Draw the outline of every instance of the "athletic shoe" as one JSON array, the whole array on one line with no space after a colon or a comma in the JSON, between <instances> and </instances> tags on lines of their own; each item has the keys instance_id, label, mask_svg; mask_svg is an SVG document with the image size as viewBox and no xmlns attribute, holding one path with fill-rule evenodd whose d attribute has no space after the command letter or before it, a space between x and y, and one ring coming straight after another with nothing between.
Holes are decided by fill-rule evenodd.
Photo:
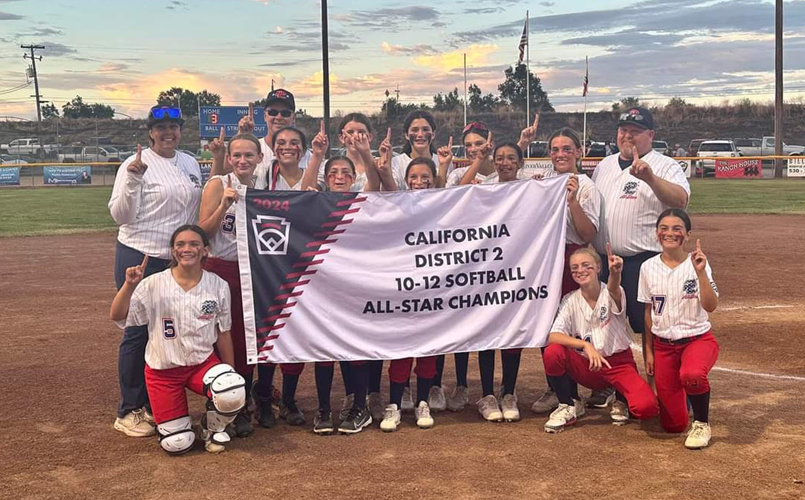
<instances>
[{"instance_id":1,"label":"athletic shoe","mask_svg":"<svg viewBox=\"0 0 805 500\"><path fill-rule=\"evenodd\" d=\"M271 398L267 399L262 399L258 397L254 397L256 402L258 410L257 415L258 424L264 428L273 428L275 424L276 420Z\"/></svg>"},{"instance_id":2,"label":"athletic shoe","mask_svg":"<svg viewBox=\"0 0 805 500\"><path fill-rule=\"evenodd\" d=\"M517 403L517 399L516 395L512 394L504 395L500 407L501 407L503 419L507 422L520 421L520 414Z\"/></svg>"},{"instance_id":3,"label":"athletic shoe","mask_svg":"<svg viewBox=\"0 0 805 500\"><path fill-rule=\"evenodd\" d=\"M534 413L542 414L551 412L558 407L559 403L558 399L554 391L547 389L534 403L531 408Z\"/></svg>"},{"instance_id":4,"label":"athletic shoe","mask_svg":"<svg viewBox=\"0 0 805 500\"><path fill-rule=\"evenodd\" d=\"M331 412L325 412L319 408L316 413L314 417L314 422L313 433L321 435L331 435L334 431L334 425L331 416Z\"/></svg>"},{"instance_id":5,"label":"athletic shoe","mask_svg":"<svg viewBox=\"0 0 805 500\"><path fill-rule=\"evenodd\" d=\"M206 451L212 453L220 453L225 451L225 446L218 442L213 441L213 437L214 433L212 431L202 428L201 433L201 437L204 442ZM226 435L226 433L217 433L220 434Z\"/></svg>"},{"instance_id":6,"label":"athletic shoe","mask_svg":"<svg viewBox=\"0 0 805 500\"><path fill-rule=\"evenodd\" d=\"M563 431L565 427L573 425L577 422L576 408L575 405L559 404L556 410L551 413L549 420L545 423L544 428L545 432L550 433L558 433Z\"/></svg>"},{"instance_id":7,"label":"athletic shoe","mask_svg":"<svg viewBox=\"0 0 805 500\"><path fill-rule=\"evenodd\" d=\"M497 400L494 395L491 394L484 397L477 402L479 412L485 420L490 421L499 422L503 420L503 414Z\"/></svg>"},{"instance_id":8,"label":"athletic shoe","mask_svg":"<svg viewBox=\"0 0 805 500\"><path fill-rule=\"evenodd\" d=\"M130 412L122 418L116 418L113 428L131 437L147 437L155 435L155 426L149 423L145 419L144 412L141 408Z\"/></svg>"},{"instance_id":9,"label":"athletic shoe","mask_svg":"<svg viewBox=\"0 0 805 500\"><path fill-rule=\"evenodd\" d=\"M383 420L381 422L380 427L382 431L387 432L391 432L395 431L400 423L401 419L401 413L396 404L389 404L385 409Z\"/></svg>"},{"instance_id":10,"label":"athletic shoe","mask_svg":"<svg viewBox=\"0 0 805 500\"><path fill-rule=\"evenodd\" d=\"M283 405L281 414L281 418L284 418L289 425L294 426L300 426L305 424L306 420L304 415L301 411L296 404L296 400L287 405Z\"/></svg>"},{"instance_id":11,"label":"athletic shoe","mask_svg":"<svg viewBox=\"0 0 805 500\"><path fill-rule=\"evenodd\" d=\"M350 410L354 405L354 394L350 394L343 397L341 408L339 412L339 420L342 421L346 420Z\"/></svg>"},{"instance_id":12,"label":"athletic shoe","mask_svg":"<svg viewBox=\"0 0 805 500\"><path fill-rule=\"evenodd\" d=\"M585 402L583 398L581 399L573 399L574 403L575 413L577 419L580 418L585 415L586 412L585 407Z\"/></svg>"},{"instance_id":13,"label":"athletic shoe","mask_svg":"<svg viewBox=\"0 0 805 500\"><path fill-rule=\"evenodd\" d=\"M402 411L406 412L410 412L414 410L414 404L412 396L410 387L405 387L403 394L401 407Z\"/></svg>"},{"instance_id":14,"label":"athletic shoe","mask_svg":"<svg viewBox=\"0 0 805 500\"><path fill-rule=\"evenodd\" d=\"M243 410L238 413L231 425L233 427L235 435L240 438L244 438L252 435L254 430L251 421L249 411Z\"/></svg>"},{"instance_id":15,"label":"athletic shoe","mask_svg":"<svg viewBox=\"0 0 805 500\"><path fill-rule=\"evenodd\" d=\"M369 394L367 402L367 406L374 420L381 421L384 419L385 410L386 408L384 404L380 392L373 392Z\"/></svg>"},{"instance_id":16,"label":"athletic shoe","mask_svg":"<svg viewBox=\"0 0 805 500\"><path fill-rule=\"evenodd\" d=\"M613 425L620 426L627 424L629 419L629 412L627 404L617 399L612 403L612 407L610 413L611 420Z\"/></svg>"},{"instance_id":17,"label":"athletic shoe","mask_svg":"<svg viewBox=\"0 0 805 500\"><path fill-rule=\"evenodd\" d=\"M464 386L456 386L447 401L447 408L450 410L455 412L462 411L468 402L469 400L469 395L468 388Z\"/></svg>"},{"instance_id":18,"label":"athletic shoe","mask_svg":"<svg viewBox=\"0 0 805 500\"><path fill-rule=\"evenodd\" d=\"M608 388L598 391L593 391L591 395L587 400L587 406L593 408L597 408L601 409L606 408L615 400L615 392L613 388Z\"/></svg>"},{"instance_id":19,"label":"athletic shoe","mask_svg":"<svg viewBox=\"0 0 805 500\"><path fill-rule=\"evenodd\" d=\"M342 421L338 429L339 433L352 434L360 432L372 423L372 416L367 408L358 409L360 408L352 407L349 412L346 420Z\"/></svg>"},{"instance_id":20,"label":"athletic shoe","mask_svg":"<svg viewBox=\"0 0 805 500\"><path fill-rule=\"evenodd\" d=\"M443 388L440 386L432 386L429 391L428 402L427 400L428 405L433 412L443 411L447 408L447 404L445 394Z\"/></svg>"},{"instance_id":21,"label":"athletic shoe","mask_svg":"<svg viewBox=\"0 0 805 500\"><path fill-rule=\"evenodd\" d=\"M685 447L689 449L701 449L707 447L711 438L711 429L708 423L698 421L694 421L688 434L685 443Z\"/></svg>"},{"instance_id":22,"label":"athletic shoe","mask_svg":"<svg viewBox=\"0 0 805 500\"><path fill-rule=\"evenodd\" d=\"M156 426L155 421L152 413L145 407L143 407L143 419L150 424Z\"/></svg>"},{"instance_id":23,"label":"athletic shoe","mask_svg":"<svg viewBox=\"0 0 805 500\"><path fill-rule=\"evenodd\" d=\"M434 424L434 420L431 416L430 408L428 403L422 400L415 409L416 422L417 426L421 429L427 429L433 427Z\"/></svg>"}]
</instances>

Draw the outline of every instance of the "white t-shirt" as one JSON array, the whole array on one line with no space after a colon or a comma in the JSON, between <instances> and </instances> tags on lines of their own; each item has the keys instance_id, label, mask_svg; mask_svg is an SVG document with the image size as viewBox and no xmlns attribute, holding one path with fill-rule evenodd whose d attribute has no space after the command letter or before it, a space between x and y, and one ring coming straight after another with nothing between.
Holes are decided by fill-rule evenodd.
<instances>
[{"instance_id":1,"label":"white t-shirt","mask_svg":"<svg viewBox=\"0 0 805 500\"><path fill-rule=\"evenodd\" d=\"M206 360L212 353L219 331L229 331L231 327L231 302L229 285L221 278L213 273L204 271L198 284L187 292L174 280L171 268L144 278L134 291L125 323L126 327L147 325L149 337L145 353L146 364L153 369L161 370L185 366L195 366Z\"/></svg>"},{"instance_id":2,"label":"white t-shirt","mask_svg":"<svg viewBox=\"0 0 805 500\"><path fill-rule=\"evenodd\" d=\"M237 245L236 218L237 208L234 202L228 209L221 221L219 228L210 238L211 248L211 256L228 261L237 261ZM229 178L231 180L231 187L237 190L241 184L236 175L230 173L222 176L214 176L208 182L216 179L220 179L226 189ZM264 186L257 189L264 189Z\"/></svg>"},{"instance_id":3,"label":"white t-shirt","mask_svg":"<svg viewBox=\"0 0 805 500\"><path fill-rule=\"evenodd\" d=\"M150 256L170 260L169 238L180 225L196 223L202 194L201 173L198 162L192 157L178 150L172 159L163 158L149 148L142 151L142 162L149 166L141 177L127 171L127 167L135 160L135 155L129 156L118 169L111 197L108 206L112 217L119 225L118 242Z\"/></svg>"},{"instance_id":4,"label":"white t-shirt","mask_svg":"<svg viewBox=\"0 0 805 500\"><path fill-rule=\"evenodd\" d=\"M652 304L652 333L656 336L671 340L676 340L703 334L711 329L708 313L701 307L698 276L692 263L690 256L682 263L672 269L662 261L660 254L644 262L641 267L638 288L638 302ZM706 275L717 295L718 291L712 276L712 272L708 262L705 267Z\"/></svg>"},{"instance_id":5,"label":"white t-shirt","mask_svg":"<svg viewBox=\"0 0 805 500\"><path fill-rule=\"evenodd\" d=\"M561 301L557 315L550 332L561 333L591 343L596 350L605 358L629 348L632 341L624 312L626 305L625 291L620 287L621 299L617 311L613 300L606 285L602 281L601 289L595 308L591 308L583 296L580 288L565 295Z\"/></svg>"},{"instance_id":6,"label":"white t-shirt","mask_svg":"<svg viewBox=\"0 0 805 500\"><path fill-rule=\"evenodd\" d=\"M662 204L648 184L631 175L629 168L621 169L618 160L619 154L614 154L603 159L595 169L592 179L603 197L603 216L595 242L596 250L602 254L606 253L606 242L610 242L613 253L625 257L648 251L661 252L661 247L657 241L655 229L658 215L670 206ZM652 150L641 159L649 164L655 176L681 186L690 196L690 186L684 172L677 161Z\"/></svg>"},{"instance_id":7,"label":"white t-shirt","mask_svg":"<svg viewBox=\"0 0 805 500\"><path fill-rule=\"evenodd\" d=\"M408 166L412 159L408 154L404 153L393 157L391 166L396 183L397 182L399 190L408 190L409 188L406 181L406 171ZM438 171L439 165L439 157L437 153L432 153L432 159ZM447 177L449 178L454 169L452 161L447 170ZM396 179L400 179L404 182L401 183Z\"/></svg>"}]
</instances>

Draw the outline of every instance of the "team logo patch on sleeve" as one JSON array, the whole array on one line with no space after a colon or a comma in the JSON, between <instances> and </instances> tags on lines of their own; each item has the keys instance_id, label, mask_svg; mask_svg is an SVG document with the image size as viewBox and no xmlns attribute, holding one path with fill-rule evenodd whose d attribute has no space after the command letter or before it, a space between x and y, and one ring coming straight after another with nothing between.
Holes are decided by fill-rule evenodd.
<instances>
[{"instance_id":1,"label":"team logo patch on sleeve","mask_svg":"<svg viewBox=\"0 0 805 500\"><path fill-rule=\"evenodd\" d=\"M638 188L638 182L634 181L629 181L624 184L623 189L623 193L620 199L637 199L636 193Z\"/></svg>"},{"instance_id":2,"label":"team logo patch on sleeve","mask_svg":"<svg viewBox=\"0 0 805 500\"><path fill-rule=\"evenodd\" d=\"M698 298L697 292L698 292L697 279L689 279L684 282L683 287L683 293L684 291L683 299Z\"/></svg>"},{"instance_id":3,"label":"team logo patch on sleeve","mask_svg":"<svg viewBox=\"0 0 805 500\"><path fill-rule=\"evenodd\" d=\"M202 302L201 309L202 314L199 319L212 319L217 308L217 300L206 300Z\"/></svg>"},{"instance_id":4,"label":"team logo patch on sleeve","mask_svg":"<svg viewBox=\"0 0 805 500\"><path fill-rule=\"evenodd\" d=\"M193 182L195 186L200 188L202 186L200 181L197 176L193 174L189 174L189 179L190 177L191 182Z\"/></svg>"}]
</instances>

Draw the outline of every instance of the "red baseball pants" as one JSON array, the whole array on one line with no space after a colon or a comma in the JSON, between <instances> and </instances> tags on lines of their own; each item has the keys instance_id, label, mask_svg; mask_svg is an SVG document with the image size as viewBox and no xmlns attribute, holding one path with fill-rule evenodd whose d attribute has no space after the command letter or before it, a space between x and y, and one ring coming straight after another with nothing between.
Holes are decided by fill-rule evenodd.
<instances>
[{"instance_id":1,"label":"red baseball pants","mask_svg":"<svg viewBox=\"0 0 805 500\"><path fill-rule=\"evenodd\" d=\"M411 370L413 364L414 358L404 358L406 359L393 360L390 362L388 370L389 378L392 383L404 383L408 380ZM436 366L437 356L427 356L429 357L416 358L416 367L414 371L418 377L426 379L432 379L436 373Z\"/></svg>"},{"instance_id":2,"label":"red baseball pants","mask_svg":"<svg viewBox=\"0 0 805 500\"><path fill-rule=\"evenodd\" d=\"M189 415L185 387L196 393L209 397L204 391L203 375L211 368L222 363L216 354L212 353L204 362L198 365L172 368L163 370L156 370L146 365L145 370L145 381L152 407L154 419L157 424Z\"/></svg>"}]
</instances>

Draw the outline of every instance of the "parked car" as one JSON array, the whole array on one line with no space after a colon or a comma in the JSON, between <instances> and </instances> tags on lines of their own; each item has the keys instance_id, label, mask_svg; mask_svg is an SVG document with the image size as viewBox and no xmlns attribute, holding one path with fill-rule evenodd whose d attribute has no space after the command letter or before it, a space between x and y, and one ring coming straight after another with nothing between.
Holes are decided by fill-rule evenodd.
<instances>
[{"instance_id":1,"label":"parked car","mask_svg":"<svg viewBox=\"0 0 805 500\"><path fill-rule=\"evenodd\" d=\"M727 157L725 158L741 156L732 140L710 140L702 142L698 149L697 157ZM710 171L715 172L715 159L708 160L699 160L705 176Z\"/></svg>"},{"instance_id":2,"label":"parked car","mask_svg":"<svg viewBox=\"0 0 805 500\"><path fill-rule=\"evenodd\" d=\"M587 147L589 148L587 152L586 157L598 158L602 158L606 156L606 147L604 143L598 142L593 142Z\"/></svg>"},{"instance_id":3,"label":"parked car","mask_svg":"<svg viewBox=\"0 0 805 500\"><path fill-rule=\"evenodd\" d=\"M732 140L741 156L761 156L762 143L762 139L758 138L737 138Z\"/></svg>"},{"instance_id":4,"label":"parked car","mask_svg":"<svg viewBox=\"0 0 805 500\"><path fill-rule=\"evenodd\" d=\"M29 162L17 157L6 154L0 154L0 164L4 164L8 165L10 164L23 165L27 165Z\"/></svg>"},{"instance_id":5,"label":"parked car","mask_svg":"<svg viewBox=\"0 0 805 500\"><path fill-rule=\"evenodd\" d=\"M702 143L712 139L694 139L690 141L688 149L688 157L697 157L698 150L701 144Z\"/></svg>"},{"instance_id":6,"label":"parked car","mask_svg":"<svg viewBox=\"0 0 805 500\"><path fill-rule=\"evenodd\" d=\"M764 136L762 142L760 156L769 156L774 155L775 147L775 143L774 136ZM805 147L796 145L788 145L783 143L782 154L786 156L797 156L805 154Z\"/></svg>"},{"instance_id":7,"label":"parked car","mask_svg":"<svg viewBox=\"0 0 805 500\"><path fill-rule=\"evenodd\" d=\"M544 158L549 156L548 147L547 141L534 141L529 144L528 151L526 154L527 157L532 158Z\"/></svg>"},{"instance_id":8,"label":"parked car","mask_svg":"<svg viewBox=\"0 0 805 500\"><path fill-rule=\"evenodd\" d=\"M64 163L73 163L80 162L84 163L103 162L122 162L124 158L122 158L119 150L111 146L88 146L84 147L78 146L61 148L58 154L58 161Z\"/></svg>"},{"instance_id":9,"label":"parked car","mask_svg":"<svg viewBox=\"0 0 805 500\"><path fill-rule=\"evenodd\" d=\"M18 155L41 155L43 149L45 155L49 155L55 151L58 146L52 145L40 145L40 142L38 138L24 138L14 140L7 144L0 145L0 153Z\"/></svg>"},{"instance_id":10,"label":"parked car","mask_svg":"<svg viewBox=\"0 0 805 500\"><path fill-rule=\"evenodd\" d=\"M669 146L666 141L654 140L652 143L652 149L659 153L667 156L671 156L671 151Z\"/></svg>"}]
</instances>

